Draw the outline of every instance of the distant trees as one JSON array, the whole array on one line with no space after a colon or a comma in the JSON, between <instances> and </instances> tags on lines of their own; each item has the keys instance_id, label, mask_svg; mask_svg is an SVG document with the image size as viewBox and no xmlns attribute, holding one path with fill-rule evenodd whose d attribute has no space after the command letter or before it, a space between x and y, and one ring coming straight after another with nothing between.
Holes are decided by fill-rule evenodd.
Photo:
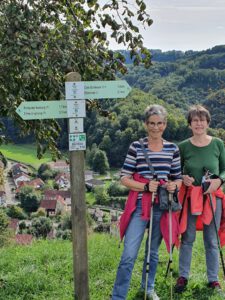
<instances>
[{"instance_id":1,"label":"distant trees","mask_svg":"<svg viewBox=\"0 0 225 300\"><path fill-rule=\"evenodd\" d=\"M52 223L50 219L46 217L41 217L37 218L34 218L32 221L31 226L31 230L32 234L38 238L42 237L45 238L46 238L49 232L51 231L52 227Z\"/></svg>"},{"instance_id":2,"label":"distant trees","mask_svg":"<svg viewBox=\"0 0 225 300\"><path fill-rule=\"evenodd\" d=\"M67 240L65 239L71 240L72 238L72 224L71 215L70 213L66 213L62 215L61 221L58 227L56 235L57 238L62 238L60 239Z\"/></svg>"},{"instance_id":3,"label":"distant trees","mask_svg":"<svg viewBox=\"0 0 225 300\"><path fill-rule=\"evenodd\" d=\"M15 218L21 220L26 219L26 217L27 217L22 208L16 205L13 205L8 208L7 209L7 215L12 218Z\"/></svg>"},{"instance_id":4,"label":"distant trees","mask_svg":"<svg viewBox=\"0 0 225 300\"><path fill-rule=\"evenodd\" d=\"M105 152L101 150L97 150L93 158L92 167L93 167L93 171L98 172L100 174L106 174L107 170L109 169L109 165L107 157Z\"/></svg>"},{"instance_id":5,"label":"distant trees","mask_svg":"<svg viewBox=\"0 0 225 300\"><path fill-rule=\"evenodd\" d=\"M25 212L29 213L37 211L38 208L40 203L40 195L36 192L35 192L33 188L29 186L26 186L21 188L19 193L18 194L18 198L21 204L21 206L24 210Z\"/></svg>"},{"instance_id":6,"label":"distant trees","mask_svg":"<svg viewBox=\"0 0 225 300\"><path fill-rule=\"evenodd\" d=\"M38 169L38 176L44 181L48 179L53 178L55 176L56 172L52 170L49 164L43 163L43 165L42 163Z\"/></svg>"},{"instance_id":7,"label":"distant trees","mask_svg":"<svg viewBox=\"0 0 225 300\"><path fill-rule=\"evenodd\" d=\"M8 243L9 241L9 234L10 236L8 228L9 220L4 210L2 209L0 209L0 247L2 247Z\"/></svg>"}]
</instances>

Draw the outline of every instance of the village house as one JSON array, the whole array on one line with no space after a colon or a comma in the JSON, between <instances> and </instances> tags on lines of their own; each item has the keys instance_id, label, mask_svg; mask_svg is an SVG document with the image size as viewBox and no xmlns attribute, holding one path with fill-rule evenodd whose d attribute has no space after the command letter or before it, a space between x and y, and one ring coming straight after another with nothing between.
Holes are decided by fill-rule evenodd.
<instances>
[{"instance_id":1,"label":"village house","mask_svg":"<svg viewBox=\"0 0 225 300\"><path fill-rule=\"evenodd\" d=\"M61 172L65 173L69 173L70 171L69 165L66 161L62 160L58 160L58 161L48 163L48 164L51 168L52 170Z\"/></svg>"},{"instance_id":2,"label":"village house","mask_svg":"<svg viewBox=\"0 0 225 300\"><path fill-rule=\"evenodd\" d=\"M44 208L47 216L53 216L59 213L63 213L64 212L68 209L67 208L66 204L64 200L60 195L56 195L55 199L47 200L46 199L42 200L40 204L40 208Z\"/></svg>"},{"instance_id":3,"label":"village house","mask_svg":"<svg viewBox=\"0 0 225 300\"><path fill-rule=\"evenodd\" d=\"M59 188L69 188L70 186L70 174L68 173L63 172L65 173L59 173L55 178L55 182L58 184Z\"/></svg>"},{"instance_id":4,"label":"village house","mask_svg":"<svg viewBox=\"0 0 225 300\"><path fill-rule=\"evenodd\" d=\"M62 197L66 204L67 208L67 210L70 210L71 208L71 192L67 190L47 190L44 192L44 196L43 200L56 200L56 199L58 195Z\"/></svg>"},{"instance_id":5,"label":"village house","mask_svg":"<svg viewBox=\"0 0 225 300\"><path fill-rule=\"evenodd\" d=\"M13 165L11 169L12 175L13 177L19 174L23 173L28 174L29 172L28 168L24 165L21 164L21 163L17 163Z\"/></svg>"},{"instance_id":6,"label":"village house","mask_svg":"<svg viewBox=\"0 0 225 300\"><path fill-rule=\"evenodd\" d=\"M20 174L13 176L14 183L16 187L20 187L18 186L22 183L20 182L26 182L30 181L30 176L29 176L25 173L20 173Z\"/></svg>"},{"instance_id":7,"label":"village house","mask_svg":"<svg viewBox=\"0 0 225 300\"><path fill-rule=\"evenodd\" d=\"M45 184L42 179L38 178L28 181L25 181L19 182L18 187L16 191L16 193L18 193L22 187L26 186L30 186L34 188L36 190L41 189L44 185Z\"/></svg>"}]
</instances>

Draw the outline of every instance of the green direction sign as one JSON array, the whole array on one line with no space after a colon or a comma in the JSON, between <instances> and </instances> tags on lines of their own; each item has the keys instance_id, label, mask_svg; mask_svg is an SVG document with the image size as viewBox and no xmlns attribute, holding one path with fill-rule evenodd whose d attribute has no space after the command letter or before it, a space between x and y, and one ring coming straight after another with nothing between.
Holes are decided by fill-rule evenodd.
<instances>
[{"instance_id":1,"label":"green direction sign","mask_svg":"<svg viewBox=\"0 0 225 300\"><path fill-rule=\"evenodd\" d=\"M67 100L71 99L87 99L120 98L124 98L128 95L131 90L131 88L125 80L119 80L117 81L90 81L70 82L66 82L65 84L66 98Z\"/></svg>"},{"instance_id":2,"label":"green direction sign","mask_svg":"<svg viewBox=\"0 0 225 300\"><path fill-rule=\"evenodd\" d=\"M86 115L85 104L85 100L80 100L70 101L69 105L68 106L67 101L62 100L58 101L55 100L51 101L32 101L22 102L16 110L16 111L20 116L20 117L25 120L46 119L59 118L80 117L85 117Z\"/></svg>"}]
</instances>

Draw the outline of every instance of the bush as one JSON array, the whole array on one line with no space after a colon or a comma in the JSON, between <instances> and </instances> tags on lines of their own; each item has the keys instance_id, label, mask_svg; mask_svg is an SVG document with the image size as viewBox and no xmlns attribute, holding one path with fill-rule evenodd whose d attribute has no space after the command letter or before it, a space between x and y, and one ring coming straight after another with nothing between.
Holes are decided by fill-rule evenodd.
<instances>
[{"instance_id":1,"label":"bush","mask_svg":"<svg viewBox=\"0 0 225 300\"><path fill-rule=\"evenodd\" d=\"M32 234L36 236L37 237L41 237L46 238L49 232L51 231L52 227L52 223L50 219L46 217L40 217L32 220L31 228Z\"/></svg>"},{"instance_id":2,"label":"bush","mask_svg":"<svg viewBox=\"0 0 225 300\"><path fill-rule=\"evenodd\" d=\"M66 213L62 215L61 221L60 225L61 225L62 230L68 230L66 229L72 230L72 226L71 213Z\"/></svg>"},{"instance_id":3,"label":"bush","mask_svg":"<svg viewBox=\"0 0 225 300\"><path fill-rule=\"evenodd\" d=\"M72 240L72 231L68 229L64 230L58 230L56 234L56 237L64 240Z\"/></svg>"},{"instance_id":4,"label":"bush","mask_svg":"<svg viewBox=\"0 0 225 300\"><path fill-rule=\"evenodd\" d=\"M22 220L27 218L27 215L26 215L21 207L14 205L10 206L7 210L7 215L12 218L16 218L17 219Z\"/></svg>"},{"instance_id":5,"label":"bush","mask_svg":"<svg viewBox=\"0 0 225 300\"><path fill-rule=\"evenodd\" d=\"M96 204L104 205L108 205L109 203L110 198L107 192L104 187L95 187L94 191L95 201Z\"/></svg>"},{"instance_id":6,"label":"bush","mask_svg":"<svg viewBox=\"0 0 225 300\"><path fill-rule=\"evenodd\" d=\"M115 181L113 182L109 185L109 186L107 191L109 195L115 197L120 196L124 196L128 195L128 189L120 184L120 183Z\"/></svg>"},{"instance_id":7,"label":"bush","mask_svg":"<svg viewBox=\"0 0 225 300\"><path fill-rule=\"evenodd\" d=\"M0 247L6 246L10 241L10 231L8 229L9 220L4 210L2 209L0 209Z\"/></svg>"},{"instance_id":8,"label":"bush","mask_svg":"<svg viewBox=\"0 0 225 300\"><path fill-rule=\"evenodd\" d=\"M21 207L23 208L25 212L29 213L37 211L40 201L40 195L36 192L35 192L33 188L29 186L26 186L21 188L19 193L18 194L18 198L21 203Z\"/></svg>"},{"instance_id":9,"label":"bush","mask_svg":"<svg viewBox=\"0 0 225 300\"><path fill-rule=\"evenodd\" d=\"M20 233L22 233L24 229L25 230L27 227L25 221L23 221L19 223L19 227Z\"/></svg>"},{"instance_id":10,"label":"bush","mask_svg":"<svg viewBox=\"0 0 225 300\"><path fill-rule=\"evenodd\" d=\"M123 209L125 208L125 204L127 199L127 197L110 197L110 202L112 207L114 207L118 208Z\"/></svg>"},{"instance_id":11,"label":"bush","mask_svg":"<svg viewBox=\"0 0 225 300\"><path fill-rule=\"evenodd\" d=\"M101 150L97 150L94 156L93 161L93 169L95 172L99 172L99 174L106 174L107 170L109 169L109 165L107 157L105 152Z\"/></svg>"},{"instance_id":12,"label":"bush","mask_svg":"<svg viewBox=\"0 0 225 300\"><path fill-rule=\"evenodd\" d=\"M37 211L32 213L31 216L31 218L45 217L46 215L45 209L43 208L38 208L38 210Z\"/></svg>"},{"instance_id":13,"label":"bush","mask_svg":"<svg viewBox=\"0 0 225 300\"><path fill-rule=\"evenodd\" d=\"M105 233L109 233L110 231L110 224L106 223L102 223L100 224L99 224L94 228L94 232Z\"/></svg>"}]
</instances>

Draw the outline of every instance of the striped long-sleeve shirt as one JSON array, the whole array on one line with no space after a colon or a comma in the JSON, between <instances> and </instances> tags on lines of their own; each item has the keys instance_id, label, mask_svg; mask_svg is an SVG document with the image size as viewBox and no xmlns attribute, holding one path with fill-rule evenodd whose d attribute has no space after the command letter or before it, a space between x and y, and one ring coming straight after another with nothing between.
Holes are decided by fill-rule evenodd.
<instances>
[{"instance_id":1,"label":"striped long-sleeve shirt","mask_svg":"<svg viewBox=\"0 0 225 300\"><path fill-rule=\"evenodd\" d=\"M163 147L161 151L151 151L148 147L148 140L146 136L143 140L145 148L152 164L158 179L163 179L167 181L170 175L172 180L181 179L181 169L179 149L175 144L167 141L163 139ZM149 169L149 168L139 141L134 141L130 146L123 166L121 172L121 177L126 176L131 176L135 173L139 174L145 178L150 180L153 179L153 175Z\"/></svg>"}]
</instances>

